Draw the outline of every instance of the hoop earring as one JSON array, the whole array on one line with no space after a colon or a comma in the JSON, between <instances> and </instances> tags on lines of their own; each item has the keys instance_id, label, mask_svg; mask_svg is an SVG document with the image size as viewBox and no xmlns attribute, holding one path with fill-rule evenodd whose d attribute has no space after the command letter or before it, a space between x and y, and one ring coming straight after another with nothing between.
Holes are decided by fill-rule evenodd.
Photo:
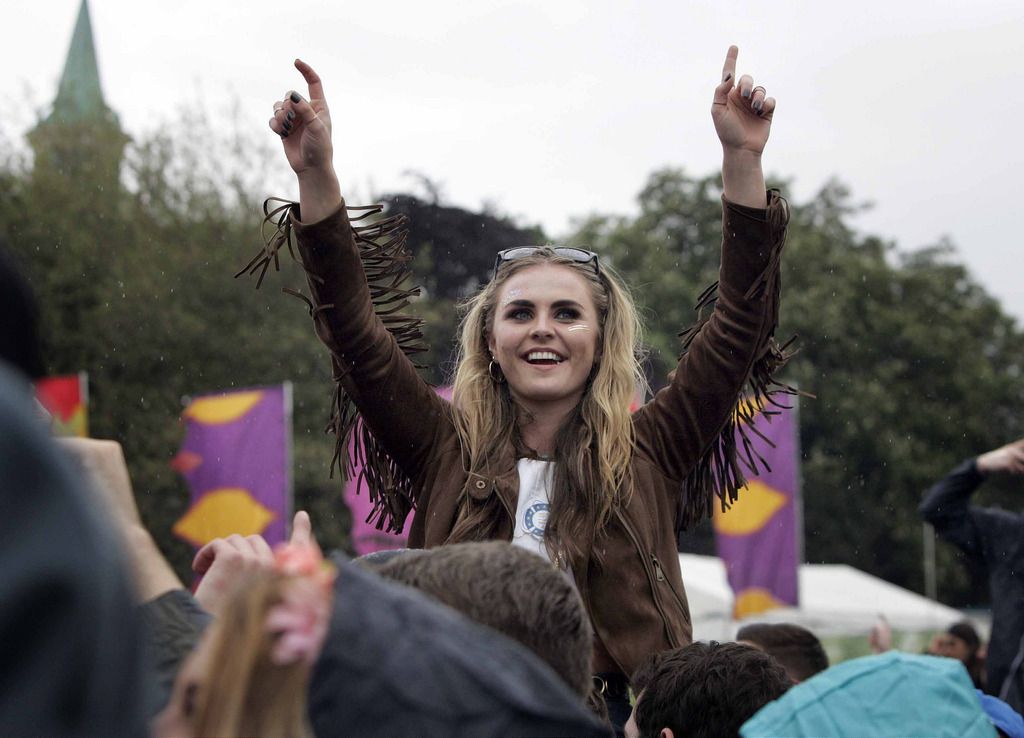
<instances>
[{"instance_id":1,"label":"hoop earring","mask_svg":"<svg viewBox=\"0 0 1024 738\"><path fill-rule=\"evenodd\" d=\"M490 377L495 383L500 384L505 382L505 378L500 368L500 365L496 365L492 359L488 366L488 373ZM495 372L495 367L497 367L497 375Z\"/></svg>"}]
</instances>

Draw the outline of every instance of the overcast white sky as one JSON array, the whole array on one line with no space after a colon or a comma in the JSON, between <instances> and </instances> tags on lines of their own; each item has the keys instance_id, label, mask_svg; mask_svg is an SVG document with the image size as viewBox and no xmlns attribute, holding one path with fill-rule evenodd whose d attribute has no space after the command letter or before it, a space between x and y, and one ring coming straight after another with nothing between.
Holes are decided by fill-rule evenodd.
<instances>
[{"instance_id":1,"label":"overcast white sky","mask_svg":"<svg viewBox=\"0 0 1024 738\"><path fill-rule=\"evenodd\" d=\"M855 2L689 0L685 2L606 0L363 0L359 2L176 0L89 0L105 97L132 135L149 131L188 105L217 105L221 94L237 97L254 130L263 130L273 100L301 82L290 61L299 55L319 69L336 122L336 164L346 189L362 192L414 187L402 173L414 169L443 184L447 201L475 209L487 200L556 236L566 231L571 218L595 212L629 213L648 173L661 166L679 164L695 175L714 171L721 156L707 109L729 43L740 45L739 72L749 72L780 101L765 159L767 170L794 179L797 200L806 199L834 174L850 185L856 198L876 204L857 224L910 250L949 235L975 275L1020 320L1024 320L1020 182L1024 168L1024 1L859 0ZM80 0L5 0L0 87L6 110L30 88L34 101L49 103L59 79Z\"/></svg>"}]
</instances>

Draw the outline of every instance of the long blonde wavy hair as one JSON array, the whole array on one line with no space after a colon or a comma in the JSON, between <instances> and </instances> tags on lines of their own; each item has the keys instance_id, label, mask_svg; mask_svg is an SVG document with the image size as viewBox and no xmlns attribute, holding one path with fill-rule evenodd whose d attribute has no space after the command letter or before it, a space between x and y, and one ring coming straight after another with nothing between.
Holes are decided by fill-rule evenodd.
<instances>
[{"instance_id":1,"label":"long blonde wavy hair","mask_svg":"<svg viewBox=\"0 0 1024 738\"><path fill-rule=\"evenodd\" d=\"M632 490L630 467L635 442L629 407L638 387L647 387L640 363L642 327L629 289L608 265L601 264L599 274L592 263L580 263L556 254L551 248L543 248L531 255L502 263L493 280L465 303L452 399L456 426L470 472L486 475L492 462L510 445L521 446L518 427L524 411L516 406L506 383L494 380L489 369L491 360L488 343L494 322L498 295L510 277L536 264L551 263L571 269L585 279L600 317L595 364L581 401L556 436L554 485L544 543L553 561L574 560L592 554L600 562L600 550L593 547L617 506ZM467 496L461 500L459 515L448 541L490 539L499 520L492 494L490 501L479 502Z\"/></svg>"}]
</instances>

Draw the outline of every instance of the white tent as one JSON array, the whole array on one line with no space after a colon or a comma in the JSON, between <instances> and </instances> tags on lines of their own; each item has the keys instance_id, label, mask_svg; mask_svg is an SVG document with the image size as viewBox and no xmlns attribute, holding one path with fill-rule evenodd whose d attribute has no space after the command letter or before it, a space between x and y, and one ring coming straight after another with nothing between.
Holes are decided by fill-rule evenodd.
<instances>
[{"instance_id":1,"label":"white tent","mask_svg":"<svg viewBox=\"0 0 1024 738\"><path fill-rule=\"evenodd\" d=\"M759 614L753 620L760 622L791 622L805 626L820 637L839 635L866 635L882 613L894 631L909 632L940 630L965 617L963 613L849 566L803 564L799 570L799 607L778 609ZM742 623L732 620L733 595L727 581L723 562L716 557L680 554L680 562L690 606L695 640L729 640Z\"/></svg>"}]
</instances>

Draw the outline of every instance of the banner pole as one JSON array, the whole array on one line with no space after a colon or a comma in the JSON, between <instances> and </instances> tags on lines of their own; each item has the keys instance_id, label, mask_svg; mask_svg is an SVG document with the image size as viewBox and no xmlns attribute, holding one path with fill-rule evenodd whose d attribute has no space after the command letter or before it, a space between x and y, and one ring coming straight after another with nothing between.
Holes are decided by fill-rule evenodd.
<instances>
[{"instance_id":1,"label":"banner pole","mask_svg":"<svg viewBox=\"0 0 1024 738\"><path fill-rule=\"evenodd\" d=\"M90 437L89 430L89 406L88 383L88 373L84 370L78 372L78 376L80 397L80 402L83 409L83 420L82 435L87 438Z\"/></svg>"},{"instance_id":2,"label":"banner pole","mask_svg":"<svg viewBox=\"0 0 1024 738\"><path fill-rule=\"evenodd\" d=\"M294 514L294 485L293 462L293 385L291 381L284 381L283 390L285 425L285 501L286 519L285 523L286 539L291 537L291 524Z\"/></svg>"},{"instance_id":3,"label":"banner pole","mask_svg":"<svg viewBox=\"0 0 1024 738\"><path fill-rule=\"evenodd\" d=\"M922 522L923 548L923 563L925 586L925 596L933 601L937 601L937 576L935 542L935 535L933 526L926 522Z\"/></svg>"},{"instance_id":4,"label":"banner pole","mask_svg":"<svg viewBox=\"0 0 1024 738\"><path fill-rule=\"evenodd\" d=\"M793 410L795 421L795 458L796 472L795 477L796 483L794 493L795 532L796 539L797 591L797 607L801 603L802 599L800 591L800 568L806 562L805 555L805 541L804 518L803 481L802 450L800 439L801 420L800 415L800 395L794 395Z\"/></svg>"}]
</instances>

